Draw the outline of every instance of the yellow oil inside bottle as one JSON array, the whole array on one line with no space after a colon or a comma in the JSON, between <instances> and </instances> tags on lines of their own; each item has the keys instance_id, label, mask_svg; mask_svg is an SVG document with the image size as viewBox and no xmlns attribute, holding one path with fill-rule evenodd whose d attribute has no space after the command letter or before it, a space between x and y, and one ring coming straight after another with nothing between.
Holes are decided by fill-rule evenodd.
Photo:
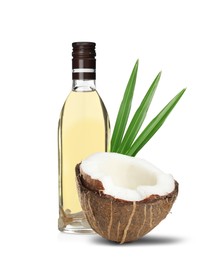
<instances>
[{"instance_id":1,"label":"yellow oil inside bottle","mask_svg":"<svg viewBox=\"0 0 223 260\"><path fill-rule=\"evenodd\" d=\"M66 227L67 224L72 225L72 222L75 222L75 216L79 221L83 216L77 192L75 174L75 166L92 153L107 151L109 132L109 121L106 109L96 90L80 92L71 91L62 109L59 124L58 139L59 137L59 200L60 208L59 229L63 231Z\"/></svg>"}]
</instances>

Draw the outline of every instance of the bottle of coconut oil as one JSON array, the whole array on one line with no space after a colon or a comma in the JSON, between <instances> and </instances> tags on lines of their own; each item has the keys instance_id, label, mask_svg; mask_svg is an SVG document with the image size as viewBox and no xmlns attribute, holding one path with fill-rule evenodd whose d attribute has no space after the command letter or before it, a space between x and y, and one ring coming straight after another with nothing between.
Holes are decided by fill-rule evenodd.
<instances>
[{"instance_id":1,"label":"bottle of coconut oil","mask_svg":"<svg viewBox=\"0 0 223 260\"><path fill-rule=\"evenodd\" d=\"M65 102L62 109L59 121L58 136L59 160L59 216L58 227L60 231L71 233L87 233L93 232L87 222L80 205L76 187L75 166L92 153L107 151L110 128L108 115L105 107L96 89L95 82L96 76L95 43L91 42L76 42L72 44L73 48L72 71L73 84L72 89Z\"/></svg>"}]
</instances>

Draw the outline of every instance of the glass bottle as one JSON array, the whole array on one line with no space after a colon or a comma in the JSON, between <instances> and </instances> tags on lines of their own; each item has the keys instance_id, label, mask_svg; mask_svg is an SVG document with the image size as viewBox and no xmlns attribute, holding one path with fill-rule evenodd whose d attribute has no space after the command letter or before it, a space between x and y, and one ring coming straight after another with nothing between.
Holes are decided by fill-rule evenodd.
<instances>
[{"instance_id":1,"label":"glass bottle","mask_svg":"<svg viewBox=\"0 0 223 260\"><path fill-rule=\"evenodd\" d=\"M89 225L81 208L78 197L76 185L75 170L75 166L92 153L107 151L110 128L108 115L105 106L96 89L95 82L96 76L95 43L91 42L76 42L72 44L73 48L72 57L72 73L73 83L72 90L68 96L63 106L59 120L58 135L59 165L59 211L58 230L70 233L89 233L93 232Z\"/></svg>"}]
</instances>

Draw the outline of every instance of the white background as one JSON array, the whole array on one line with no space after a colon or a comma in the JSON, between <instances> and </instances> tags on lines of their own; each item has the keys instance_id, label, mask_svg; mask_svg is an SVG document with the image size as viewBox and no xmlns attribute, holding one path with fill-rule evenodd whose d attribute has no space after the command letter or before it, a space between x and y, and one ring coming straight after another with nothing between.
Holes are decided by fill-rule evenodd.
<instances>
[{"instance_id":1,"label":"white background","mask_svg":"<svg viewBox=\"0 0 223 260\"><path fill-rule=\"evenodd\" d=\"M223 47L222 27L223 21L222 1L213 0L209 1L173 1L141 1L98 1L83 0L77 1L50 1L0 0L0 103L1 123L0 148L1 156L0 215L1 259L42 259L67 258L76 259L82 255L90 254L92 259L121 259L145 257L151 259L200 259L205 256L214 259L222 259L222 196L222 129ZM97 88L109 111L112 127L131 70L138 57L140 61L133 111L138 105L153 79L159 71L164 71L147 119L147 123L181 88L188 87L186 92L162 128L137 156L153 163L164 171L172 173L180 184L180 193L170 215L155 229L147 236L137 242L120 246L106 241L98 236L79 236L62 234L57 229L58 208L57 181L57 123L61 107L71 88L71 44L75 41L95 41L97 45Z\"/></svg>"}]
</instances>

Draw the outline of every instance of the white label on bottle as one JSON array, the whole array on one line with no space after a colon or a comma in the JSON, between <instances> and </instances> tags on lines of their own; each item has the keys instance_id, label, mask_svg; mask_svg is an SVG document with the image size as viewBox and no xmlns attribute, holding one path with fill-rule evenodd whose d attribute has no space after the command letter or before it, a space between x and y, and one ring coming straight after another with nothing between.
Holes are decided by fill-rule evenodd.
<instances>
[{"instance_id":1,"label":"white label on bottle","mask_svg":"<svg viewBox=\"0 0 223 260\"><path fill-rule=\"evenodd\" d=\"M73 69L72 72L75 73L94 73L95 71L95 69L81 68L76 68L78 69Z\"/></svg>"}]
</instances>

